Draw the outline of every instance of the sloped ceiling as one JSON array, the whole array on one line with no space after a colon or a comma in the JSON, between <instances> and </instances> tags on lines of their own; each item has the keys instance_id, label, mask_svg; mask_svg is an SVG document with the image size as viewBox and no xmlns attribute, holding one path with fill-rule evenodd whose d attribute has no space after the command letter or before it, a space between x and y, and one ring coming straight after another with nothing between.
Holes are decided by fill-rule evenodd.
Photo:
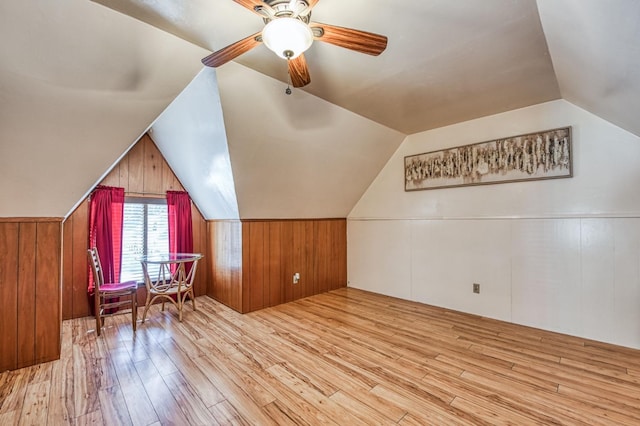
<instances>
[{"instance_id":1,"label":"sloped ceiling","mask_svg":"<svg viewBox=\"0 0 640 426\"><path fill-rule=\"evenodd\" d=\"M284 87L280 82L241 65L231 63L217 71L240 214L241 218L290 218L345 217L365 191L370 183L404 139L405 135L300 90L294 90L291 96L284 95Z\"/></svg>"},{"instance_id":2,"label":"sloped ceiling","mask_svg":"<svg viewBox=\"0 0 640 426\"><path fill-rule=\"evenodd\" d=\"M153 139L205 217L219 219L345 217L389 158L404 139L405 135L343 109L305 92L296 90L291 96L283 96L282 83L239 64L232 63L220 70L205 68L156 120L150 130Z\"/></svg>"},{"instance_id":3,"label":"sloped ceiling","mask_svg":"<svg viewBox=\"0 0 640 426\"><path fill-rule=\"evenodd\" d=\"M599 0L538 0L543 25L563 98L635 134L640 136L640 121L637 116L640 109L640 1L634 0L603 1Z\"/></svg>"},{"instance_id":4,"label":"sloped ceiling","mask_svg":"<svg viewBox=\"0 0 640 426\"><path fill-rule=\"evenodd\" d=\"M0 217L63 217L83 197L201 69L197 61L206 51L192 44L99 5L82 0L50 1L46 0L0 1L0 149Z\"/></svg>"},{"instance_id":5,"label":"sloped ceiling","mask_svg":"<svg viewBox=\"0 0 640 426\"><path fill-rule=\"evenodd\" d=\"M536 0L455 0L425 0L419 1L371 0L321 0L313 10L311 20L383 34L389 37L388 49L377 58L316 41L305 54L311 72L311 84L305 87L305 91L386 126L408 134L559 98L560 94L538 14ZM211 50L216 50L261 30L264 25L260 17L231 0L195 0L180 2L137 0L96 0L101 3ZM288 80L286 62L261 45L236 59L239 63L284 82Z\"/></svg>"},{"instance_id":6,"label":"sloped ceiling","mask_svg":"<svg viewBox=\"0 0 640 426\"><path fill-rule=\"evenodd\" d=\"M389 37L389 47L380 57L372 57L318 42L306 53L313 83L285 97L286 64L262 45L216 71L224 123L217 123L225 128L240 217L294 217L343 215L368 185L404 135L559 98L563 98L640 136L640 122L636 118L640 100L640 4L635 0L426 0L413 2L352 0L320 0L313 12L313 20L385 34ZM0 199L15 201L0 205L0 216L64 216L77 203L201 70L201 57L262 28L261 19L232 0L99 0L108 7L84 0L0 2ZM211 188L195 183L190 191L201 200L212 196ZM200 137L191 149L205 154L210 139ZM162 149L171 165L185 160L168 149ZM193 176L205 176L206 170L190 169Z\"/></svg>"}]
</instances>

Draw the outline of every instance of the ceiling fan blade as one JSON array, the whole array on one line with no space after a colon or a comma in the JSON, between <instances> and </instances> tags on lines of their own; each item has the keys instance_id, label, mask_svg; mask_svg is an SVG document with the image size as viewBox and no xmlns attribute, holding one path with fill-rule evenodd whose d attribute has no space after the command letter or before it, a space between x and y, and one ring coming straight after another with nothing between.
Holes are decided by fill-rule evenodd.
<instances>
[{"instance_id":1,"label":"ceiling fan blade","mask_svg":"<svg viewBox=\"0 0 640 426\"><path fill-rule=\"evenodd\" d=\"M382 35L354 29L341 27L314 22L308 24L312 28L321 28L324 34L314 39L345 48L374 56L377 56L385 50L387 46L387 37Z\"/></svg>"},{"instance_id":2,"label":"ceiling fan blade","mask_svg":"<svg viewBox=\"0 0 640 426\"><path fill-rule=\"evenodd\" d=\"M319 1L320 0L307 0L307 2L309 5L309 7L310 9L314 7Z\"/></svg>"},{"instance_id":3,"label":"ceiling fan blade","mask_svg":"<svg viewBox=\"0 0 640 426\"><path fill-rule=\"evenodd\" d=\"M202 59L202 63L207 66L214 67L220 66L234 59L238 56L252 49L260 43L260 32L258 32L219 50Z\"/></svg>"},{"instance_id":4,"label":"ceiling fan blade","mask_svg":"<svg viewBox=\"0 0 640 426\"><path fill-rule=\"evenodd\" d=\"M265 6L266 4L261 0L232 0L235 2L239 4L249 10L250 10L255 13L260 14L255 8L258 6Z\"/></svg>"},{"instance_id":5,"label":"ceiling fan blade","mask_svg":"<svg viewBox=\"0 0 640 426\"><path fill-rule=\"evenodd\" d=\"M303 87L311 82L309 71L306 60L303 54L300 54L297 58L289 60L288 61L289 74L291 79L292 85L297 88Z\"/></svg>"}]
</instances>

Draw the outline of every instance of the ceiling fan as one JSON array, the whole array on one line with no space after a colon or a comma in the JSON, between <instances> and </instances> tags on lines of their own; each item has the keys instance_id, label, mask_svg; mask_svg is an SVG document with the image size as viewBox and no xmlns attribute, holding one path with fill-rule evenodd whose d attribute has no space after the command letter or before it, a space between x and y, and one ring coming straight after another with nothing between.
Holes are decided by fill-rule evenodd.
<instances>
[{"instance_id":1,"label":"ceiling fan","mask_svg":"<svg viewBox=\"0 0 640 426\"><path fill-rule=\"evenodd\" d=\"M201 60L204 65L212 67L218 67L232 60L262 43L279 56L287 60L291 84L295 87L302 87L310 83L310 76L304 53L311 45L314 40L318 40L355 51L375 56L383 52L387 45L387 37L372 33L354 29L341 27L310 21L311 10L320 0L232 0L262 17L266 25L262 31L249 36L217 51Z\"/></svg>"}]
</instances>

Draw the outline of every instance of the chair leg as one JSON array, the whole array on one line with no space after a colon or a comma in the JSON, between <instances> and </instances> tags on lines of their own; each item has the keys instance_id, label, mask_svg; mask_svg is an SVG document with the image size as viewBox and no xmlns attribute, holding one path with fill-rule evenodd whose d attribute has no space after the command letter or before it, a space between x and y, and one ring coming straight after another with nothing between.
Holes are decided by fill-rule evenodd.
<instances>
[{"instance_id":1,"label":"chair leg","mask_svg":"<svg viewBox=\"0 0 640 426\"><path fill-rule=\"evenodd\" d=\"M182 322L182 315L183 299L181 294L179 293L178 292L175 296L176 304L175 302L178 311L179 317L179 321Z\"/></svg>"},{"instance_id":2,"label":"chair leg","mask_svg":"<svg viewBox=\"0 0 640 426\"><path fill-rule=\"evenodd\" d=\"M94 292L94 310L96 321L96 332L97 336L101 336L101 330L102 322L100 306L100 296L98 292Z\"/></svg>"},{"instance_id":3,"label":"chair leg","mask_svg":"<svg viewBox=\"0 0 640 426\"><path fill-rule=\"evenodd\" d=\"M131 295L132 299L132 318L133 324L132 322L134 334L136 332L137 324L137 293L135 292Z\"/></svg>"},{"instance_id":4,"label":"chair leg","mask_svg":"<svg viewBox=\"0 0 640 426\"><path fill-rule=\"evenodd\" d=\"M150 306L150 300L151 298L150 293L151 292L147 291L147 295L145 303L145 308L143 313L142 322L143 324L145 321L147 312Z\"/></svg>"},{"instance_id":5,"label":"chair leg","mask_svg":"<svg viewBox=\"0 0 640 426\"><path fill-rule=\"evenodd\" d=\"M190 292L191 294L191 299L194 312L195 310L196 312L196 306L194 294L193 289L193 287Z\"/></svg>"}]
</instances>

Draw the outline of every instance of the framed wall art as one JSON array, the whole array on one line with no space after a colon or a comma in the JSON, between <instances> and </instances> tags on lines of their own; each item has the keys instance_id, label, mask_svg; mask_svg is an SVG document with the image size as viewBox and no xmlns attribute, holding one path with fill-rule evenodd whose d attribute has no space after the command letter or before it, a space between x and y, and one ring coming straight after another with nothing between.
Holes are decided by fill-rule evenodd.
<instances>
[{"instance_id":1,"label":"framed wall art","mask_svg":"<svg viewBox=\"0 0 640 426\"><path fill-rule=\"evenodd\" d=\"M492 184L544 179L568 178L573 176L572 159L571 126L521 135L408 156L404 158L405 191L423 190L472 185Z\"/></svg>"}]
</instances>

